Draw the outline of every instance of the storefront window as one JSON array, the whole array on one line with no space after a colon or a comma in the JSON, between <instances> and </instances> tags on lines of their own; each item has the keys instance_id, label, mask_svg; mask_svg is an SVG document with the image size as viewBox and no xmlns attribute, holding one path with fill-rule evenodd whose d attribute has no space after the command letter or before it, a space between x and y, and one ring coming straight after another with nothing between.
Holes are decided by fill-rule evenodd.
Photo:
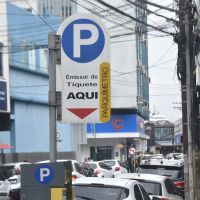
<instances>
[{"instance_id":1,"label":"storefront window","mask_svg":"<svg viewBox=\"0 0 200 200\"><path fill-rule=\"evenodd\" d=\"M112 147L110 146L103 146L99 147L90 147L90 156L92 160L97 161L103 160L112 159ZM95 149L95 148L96 148L96 152Z\"/></svg>"}]
</instances>

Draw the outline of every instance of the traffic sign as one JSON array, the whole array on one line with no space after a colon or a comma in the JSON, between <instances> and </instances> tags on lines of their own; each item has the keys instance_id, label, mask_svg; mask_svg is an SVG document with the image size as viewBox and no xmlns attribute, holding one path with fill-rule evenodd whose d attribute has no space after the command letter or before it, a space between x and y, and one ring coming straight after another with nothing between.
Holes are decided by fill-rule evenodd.
<instances>
[{"instance_id":1,"label":"traffic sign","mask_svg":"<svg viewBox=\"0 0 200 200\"><path fill-rule=\"evenodd\" d=\"M129 152L131 155L135 154L135 148L131 148L130 147Z\"/></svg>"},{"instance_id":2,"label":"traffic sign","mask_svg":"<svg viewBox=\"0 0 200 200\"><path fill-rule=\"evenodd\" d=\"M46 164L42 165L40 165L37 167L35 176L37 181L40 183L45 185L50 183L53 180L54 176L54 171L52 167Z\"/></svg>"},{"instance_id":3,"label":"traffic sign","mask_svg":"<svg viewBox=\"0 0 200 200\"><path fill-rule=\"evenodd\" d=\"M91 15L76 14L66 19L59 28L57 34L61 36L61 64L57 68L57 90L62 92L62 121L65 122L77 123L100 122L107 122L110 118L110 48L108 31L100 19Z\"/></svg>"}]
</instances>

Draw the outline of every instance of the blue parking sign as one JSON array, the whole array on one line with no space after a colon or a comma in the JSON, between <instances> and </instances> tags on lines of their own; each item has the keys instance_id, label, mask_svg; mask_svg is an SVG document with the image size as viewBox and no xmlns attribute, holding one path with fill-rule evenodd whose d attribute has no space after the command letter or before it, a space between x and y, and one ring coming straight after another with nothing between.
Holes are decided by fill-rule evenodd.
<instances>
[{"instance_id":1,"label":"blue parking sign","mask_svg":"<svg viewBox=\"0 0 200 200\"><path fill-rule=\"evenodd\" d=\"M41 164L43 165L39 165L36 169L35 176L38 183L39 181L39 183L44 185L48 184L53 180L54 176L54 171L52 167L46 164Z\"/></svg>"},{"instance_id":2,"label":"blue parking sign","mask_svg":"<svg viewBox=\"0 0 200 200\"><path fill-rule=\"evenodd\" d=\"M103 31L99 25L95 22L90 19L77 19L70 23L65 29L62 36L62 47L65 53L68 57L74 61L81 63L85 63L90 62L97 58L101 53L103 50L105 43L105 37Z\"/></svg>"},{"instance_id":3,"label":"blue parking sign","mask_svg":"<svg viewBox=\"0 0 200 200\"><path fill-rule=\"evenodd\" d=\"M108 31L103 21L99 18L93 15L75 14L63 21L56 33L61 36L61 63L57 70L58 75L57 82L57 90L61 92L62 105L61 106L61 114L62 122L79 123L95 122L95 123L108 121L110 117L110 39Z\"/></svg>"}]
</instances>

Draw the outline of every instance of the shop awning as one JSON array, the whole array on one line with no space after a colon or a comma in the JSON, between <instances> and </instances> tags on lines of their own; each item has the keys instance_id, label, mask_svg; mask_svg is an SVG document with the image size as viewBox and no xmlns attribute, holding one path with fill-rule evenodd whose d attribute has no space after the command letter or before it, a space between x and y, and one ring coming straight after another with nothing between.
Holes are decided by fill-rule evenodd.
<instances>
[{"instance_id":1,"label":"shop awning","mask_svg":"<svg viewBox=\"0 0 200 200\"><path fill-rule=\"evenodd\" d=\"M8 144L6 144L0 143L0 149L9 149L14 148L14 147Z\"/></svg>"}]
</instances>

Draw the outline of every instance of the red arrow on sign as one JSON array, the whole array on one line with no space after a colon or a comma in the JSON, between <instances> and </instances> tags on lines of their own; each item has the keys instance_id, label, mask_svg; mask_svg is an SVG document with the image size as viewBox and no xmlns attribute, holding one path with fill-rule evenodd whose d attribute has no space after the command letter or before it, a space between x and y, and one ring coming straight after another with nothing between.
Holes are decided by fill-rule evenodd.
<instances>
[{"instance_id":1,"label":"red arrow on sign","mask_svg":"<svg viewBox=\"0 0 200 200\"><path fill-rule=\"evenodd\" d=\"M73 108L69 109L66 110L68 110L80 118L83 119L89 115L97 109L98 108Z\"/></svg>"}]
</instances>

